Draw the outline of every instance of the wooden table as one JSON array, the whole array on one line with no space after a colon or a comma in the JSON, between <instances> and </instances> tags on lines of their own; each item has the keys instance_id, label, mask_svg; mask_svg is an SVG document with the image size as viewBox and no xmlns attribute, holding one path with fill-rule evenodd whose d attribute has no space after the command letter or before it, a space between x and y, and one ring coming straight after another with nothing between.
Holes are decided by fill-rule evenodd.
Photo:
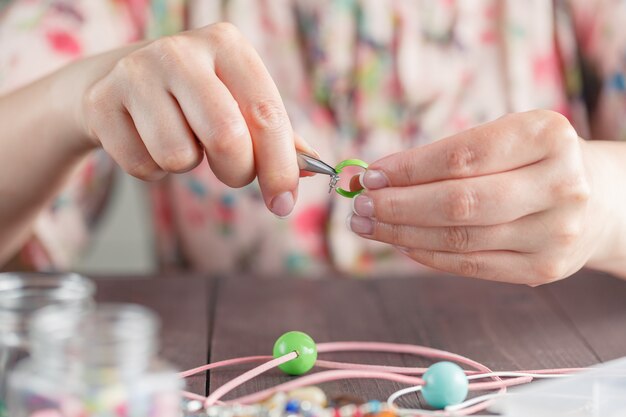
<instances>
[{"instance_id":1,"label":"wooden table","mask_svg":"<svg viewBox=\"0 0 626 417\"><path fill-rule=\"evenodd\" d=\"M493 369L504 370L587 366L626 355L626 282L586 270L564 281L535 288L487 282L443 275L403 279L349 280L264 279L257 277L236 277L210 278L196 275L145 277L140 278L124 277L98 279L98 300L141 303L160 313L163 323L163 355L181 369L188 369L205 363L243 355L269 355L276 338L285 331L300 330L309 333L317 342L356 340L419 344L452 351L480 361ZM366 399L384 399L400 386L389 382L358 380L325 384L324 388L332 395L344 394ZM324 355L328 358L369 363L421 366L429 363L418 358L400 355L363 353ZM189 390L206 394L246 368L216 371L188 379ZM273 371L237 389L234 394L240 395L287 380L279 371ZM404 406L416 401L414 397L404 401Z\"/></svg>"}]
</instances>

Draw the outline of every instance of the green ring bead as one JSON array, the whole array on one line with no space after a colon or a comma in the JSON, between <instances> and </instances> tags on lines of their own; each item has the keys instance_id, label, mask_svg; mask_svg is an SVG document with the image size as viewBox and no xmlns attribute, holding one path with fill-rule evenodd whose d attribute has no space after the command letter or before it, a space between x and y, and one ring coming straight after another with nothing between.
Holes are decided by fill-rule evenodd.
<instances>
[{"instance_id":1,"label":"green ring bead","mask_svg":"<svg viewBox=\"0 0 626 417\"><path fill-rule=\"evenodd\" d=\"M296 331L291 331L284 334L277 339L274 345L273 352L273 357L277 358L295 351L298 355L298 357L279 366L282 371L290 375L302 375L312 369L317 359L317 349L316 344L310 336L302 332Z\"/></svg>"},{"instance_id":2,"label":"green ring bead","mask_svg":"<svg viewBox=\"0 0 626 417\"><path fill-rule=\"evenodd\" d=\"M466 374L460 366L454 363L446 361L442 361L431 365L423 375L424 385L422 389L422 394L427 403L431 406L437 409L442 409L450 405L455 405L462 402L466 399L468 392L468 380Z\"/></svg>"},{"instance_id":3,"label":"green ring bead","mask_svg":"<svg viewBox=\"0 0 626 417\"><path fill-rule=\"evenodd\" d=\"M356 159L348 159L341 162L334 167L335 171L339 174L346 167L350 166L354 166L366 169L368 168L368 164L362 160ZM338 187L334 190L341 196L349 198L353 198L363 192L363 190L353 191L349 191Z\"/></svg>"}]
</instances>

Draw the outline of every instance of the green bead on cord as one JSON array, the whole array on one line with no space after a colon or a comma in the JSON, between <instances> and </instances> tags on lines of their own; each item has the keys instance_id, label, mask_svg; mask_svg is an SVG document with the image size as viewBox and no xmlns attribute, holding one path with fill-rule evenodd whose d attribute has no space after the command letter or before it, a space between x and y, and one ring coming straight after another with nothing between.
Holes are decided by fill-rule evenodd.
<instances>
[{"instance_id":1,"label":"green bead on cord","mask_svg":"<svg viewBox=\"0 0 626 417\"><path fill-rule=\"evenodd\" d=\"M302 332L296 331L291 331L284 334L277 339L274 345L273 352L273 357L278 358L295 351L299 355L296 358L282 364L278 368L290 375L302 375L312 369L317 359L317 348L313 339L308 335Z\"/></svg>"},{"instance_id":2,"label":"green bead on cord","mask_svg":"<svg viewBox=\"0 0 626 417\"><path fill-rule=\"evenodd\" d=\"M442 361L431 365L423 375L424 385L422 389L422 394L427 403L431 406L437 409L444 409L446 406L459 404L466 399L468 392L468 379L463 369L458 365L454 363L446 361Z\"/></svg>"},{"instance_id":3,"label":"green bead on cord","mask_svg":"<svg viewBox=\"0 0 626 417\"><path fill-rule=\"evenodd\" d=\"M350 166L354 166L366 169L368 168L368 164L362 160L356 159L348 159L341 162L335 166L335 170L337 174L341 173L344 168ZM363 190L353 191L349 191L338 187L334 190L339 194L348 198L353 198L363 192Z\"/></svg>"}]
</instances>

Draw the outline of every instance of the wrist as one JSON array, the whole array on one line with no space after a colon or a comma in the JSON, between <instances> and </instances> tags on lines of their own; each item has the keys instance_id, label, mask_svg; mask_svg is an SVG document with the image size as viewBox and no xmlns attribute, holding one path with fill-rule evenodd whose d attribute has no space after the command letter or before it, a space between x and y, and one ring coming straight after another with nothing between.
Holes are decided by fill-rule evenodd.
<instances>
[{"instance_id":1,"label":"wrist","mask_svg":"<svg viewBox=\"0 0 626 417\"><path fill-rule=\"evenodd\" d=\"M626 183L626 144L616 142L596 141L583 142L583 149L592 187L592 197L589 209L589 217L588 228L592 231L590 239L594 244L591 255L586 264L587 267L606 272L626 278L626 195L623 191Z\"/></svg>"},{"instance_id":2,"label":"wrist","mask_svg":"<svg viewBox=\"0 0 626 417\"><path fill-rule=\"evenodd\" d=\"M68 65L54 73L46 80L48 84L46 90L47 97L46 101L49 105L49 113L53 122L58 128L58 134L65 151L71 156L82 156L98 146L96 142L91 139L82 118L82 105L84 93L87 89L81 61Z\"/></svg>"}]
</instances>

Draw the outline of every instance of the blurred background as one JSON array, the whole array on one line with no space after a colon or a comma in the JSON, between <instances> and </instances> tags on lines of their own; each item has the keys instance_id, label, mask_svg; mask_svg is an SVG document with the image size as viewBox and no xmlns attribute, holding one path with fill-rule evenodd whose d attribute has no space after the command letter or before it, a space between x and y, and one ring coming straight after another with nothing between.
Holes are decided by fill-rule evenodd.
<instances>
[{"instance_id":1,"label":"blurred background","mask_svg":"<svg viewBox=\"0 0 626 417\"><path fill-rule=\"evenodd\" d=\"M152 272L156 270L156 262L153 249L151 217L145 213L151 213L148 204L146 184L118 169L112 193L112 197L100 222L93 240L76 268L80 272L87 274L110 273L139 274Z\"/></svg>"}]
</instances>

